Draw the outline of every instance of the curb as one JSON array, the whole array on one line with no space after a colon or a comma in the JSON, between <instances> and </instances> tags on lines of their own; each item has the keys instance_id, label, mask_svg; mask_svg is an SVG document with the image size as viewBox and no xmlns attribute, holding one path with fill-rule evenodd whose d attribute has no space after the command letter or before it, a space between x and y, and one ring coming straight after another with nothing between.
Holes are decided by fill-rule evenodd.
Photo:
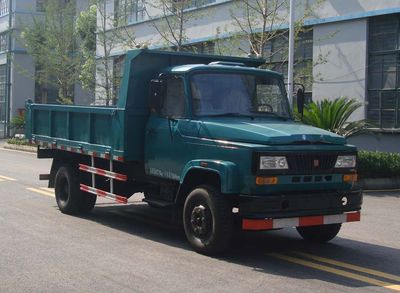
<instances>
[{"instance_id":1,"label":"curb","mask_svg":"<svg viewBox=\"0 0 400 293\"><path fill-rule=\"evenodd\" d=\"M387 190L400 189L400 177L396 178L371 178L359 179L358 184L365 190L372 190L370 191L377 190Z\"/></svg>"},{"instance_id":2,"label":"curb","mask_svg":"<svg viewBox=\"0 0 400 293\"><path fill-rule=\"evenodd\" d=\"M31 153L35 153L37 152L37 148L32 146L20 145L11 144L5 143L3 146L4 149L15 150L27 152Z\"/></svg>"}]
</instances>

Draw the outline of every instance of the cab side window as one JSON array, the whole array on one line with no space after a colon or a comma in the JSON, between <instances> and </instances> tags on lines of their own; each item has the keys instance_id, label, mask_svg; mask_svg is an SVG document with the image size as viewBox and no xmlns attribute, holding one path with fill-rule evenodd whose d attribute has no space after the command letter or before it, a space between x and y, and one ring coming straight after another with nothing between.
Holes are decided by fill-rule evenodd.
<instances>
[{"instance_id":1,"label":"cab side window","mask_svg":"<svg viewBox=\"0 0 400 293\"><path fill-rule=\"evenodd\" d=\"M161 110L160 112L161 116L175 118L180 118L184 117L185 111L185 101L184 86L183 79L178 77L173 77L166 79L166 88L164 98L162 104Z\"/></svg>"}]
</instances>

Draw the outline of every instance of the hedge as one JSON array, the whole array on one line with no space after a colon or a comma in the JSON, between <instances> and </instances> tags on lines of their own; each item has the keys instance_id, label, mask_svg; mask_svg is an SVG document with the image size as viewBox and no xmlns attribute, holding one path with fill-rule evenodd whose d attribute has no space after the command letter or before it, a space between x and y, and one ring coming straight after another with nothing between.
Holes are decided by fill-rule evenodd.
<instances>
[{"instance_id":1,"label":"hedge","mask_svg":"<svg viewBox=\"0 0 400 293\"><path fill-rule=\"evenodd\" d=\"M360 179L369 178L400 178L400 153L395 153L363 151L358 151L358 173Z\"/></svg>"},{"instance_id":2,"label":"hedge","mask_svg":"<svg viewBox=\"0 0 400 293\"><path fill-rule=\"evenodd\" d=\"M29 141L25 139L13 138L9 139L7 141L8 144L18 145L29 146L36 146L33 144L29 143Z\"/></svg>"}]
</instances>

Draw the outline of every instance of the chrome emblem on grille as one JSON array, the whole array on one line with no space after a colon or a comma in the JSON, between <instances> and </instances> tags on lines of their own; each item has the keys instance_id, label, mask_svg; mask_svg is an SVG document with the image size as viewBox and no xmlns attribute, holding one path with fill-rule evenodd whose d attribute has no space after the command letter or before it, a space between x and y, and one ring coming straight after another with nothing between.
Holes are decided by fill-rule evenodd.
<instances>
[{"instance_id":1,"label":"chrome emblem on grille","mask_svg":"<svg viewBox=\"0 0 400 293\"><path fill-rule=\"evenodd\" d=\"M313 162L313 166L315 167L319 167L320 165L320 163L318 159L315 159Z\"/></svg>"}]
</instances>

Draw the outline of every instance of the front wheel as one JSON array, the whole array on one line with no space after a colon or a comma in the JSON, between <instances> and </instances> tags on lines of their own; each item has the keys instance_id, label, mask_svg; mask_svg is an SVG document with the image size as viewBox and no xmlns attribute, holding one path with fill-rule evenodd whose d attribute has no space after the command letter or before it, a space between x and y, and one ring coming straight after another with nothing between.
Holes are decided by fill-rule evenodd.
<instances>
[{"instance_id":1,"label":"front wheel","mask_svg":"<svg viewBox=\"0 0 400 293\"><path fill-rule=\"evenodd\" d=\"M333 239L339 232L341 228L341 224L330 224L326 225L313 226L303 227L298 227L296 228L298 232L302 237L305 240L311 242L320 243L324 243L329 241Z\"/></svg>"},{"instance_id":2,"label":"front wheel","mask_svg":"<svg viewBox=\"0 0 400 293\"><path fill-rule=\"evenodd\" d=\"M226 198L211 186L199 186L190 192L184 204L183 217L184 228L187 239L195 250L200 253L209 255L222 252L229 246L233 231L233 223L232 208Z\"/></svg>"}]
</instances>

